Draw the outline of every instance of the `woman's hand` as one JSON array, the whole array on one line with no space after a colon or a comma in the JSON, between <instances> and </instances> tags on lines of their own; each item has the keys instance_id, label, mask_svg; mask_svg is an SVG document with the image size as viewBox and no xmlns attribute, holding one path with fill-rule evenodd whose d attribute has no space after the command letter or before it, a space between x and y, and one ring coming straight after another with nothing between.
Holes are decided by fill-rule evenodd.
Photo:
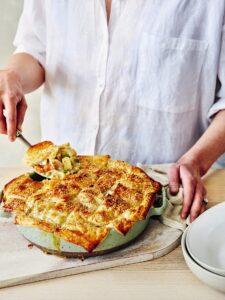
<instances>
[{"instance_id":1,"label":"woman's hand","mask_svg":"<svg viewBox=\"0 0 225 300\"><path fill-rule=\"evenodd\" d=\"M0 73L0 134L7 134L10 140L10 141L14 141L16 137L16 129L22 130L22 125L27 107L27 106L23 91L19 76L13 71L9 70L2 70Z\"/></svg>"},{"instance_id":2,"label":"woman's hand","mask_svg":"<svg viewBox=\"0 0 225 300\"><path fill-rule=\"evenodd\" d=\"M201 169L197 162L193 160L186 158L181 158L177 163L172 165L169 170L168 173L170 192L172 194L176 194L179 189L179 185L182 184L184 193L184 200L181 215L183 219L187 217L190 212L190 220L191 222L197 218L201 213L205 211L206 207L206 203L204 202L204 198L206 195L206 190L202 182L201 177L205 174L202 174Z\"/></svg>"}]
</instances>

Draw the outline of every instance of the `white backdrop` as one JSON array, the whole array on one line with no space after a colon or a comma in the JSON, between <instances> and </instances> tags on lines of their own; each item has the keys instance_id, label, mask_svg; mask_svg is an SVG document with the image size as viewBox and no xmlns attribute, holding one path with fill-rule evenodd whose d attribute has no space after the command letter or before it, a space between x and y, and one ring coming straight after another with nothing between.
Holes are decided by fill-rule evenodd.
<instances>
[{"instance_id":1,"label":"white backdrop","mask_svg":"<svg viewBox=\"0 0 225 300\"><path fill-rule=\"evenodd\" d=\"M13 45L12 45L18 22L22 9L23 4L23 0L0 0L0 69L3 69L8 59L14 50ZM28 104L28 108L23 128L24 134L32 143L38 142L40 139L39 114L39 101L41 93L40 88L38 91L30 94L26 96ZM23 144L19 140L13 143L9 142L6 136L0 135L0 166L7 166L20 165L21 161L25 148Z\"/></svg>"}]
</instances>

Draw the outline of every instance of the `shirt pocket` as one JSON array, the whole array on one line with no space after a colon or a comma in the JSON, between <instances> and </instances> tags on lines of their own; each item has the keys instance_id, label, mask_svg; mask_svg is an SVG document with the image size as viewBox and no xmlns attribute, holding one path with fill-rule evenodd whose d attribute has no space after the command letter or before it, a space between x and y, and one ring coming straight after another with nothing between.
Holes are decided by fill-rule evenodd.
<instances>
[{"instance_id":1,"label":"shirt pocket","mask_svg":"<svg viewBox=\"0 0 225 300\"><path fill-rule=\"evenodd\" d=\"M193 110L196 108L201 71L204 60L207 47L207 42L203 41L183 38L158 37L147 33L144 33L141 39L138 54L137 75L136 79L137 89L137 105L143 107L153 110L161 111L165 111L173 113L181 113Z\"/></svg>"}]
</instances>

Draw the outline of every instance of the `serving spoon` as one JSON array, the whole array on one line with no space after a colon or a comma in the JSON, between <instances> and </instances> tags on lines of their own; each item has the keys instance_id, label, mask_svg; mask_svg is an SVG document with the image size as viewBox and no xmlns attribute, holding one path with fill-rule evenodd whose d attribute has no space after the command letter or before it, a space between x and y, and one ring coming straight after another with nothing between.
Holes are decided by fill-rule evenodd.
<instances>
[{"instance_id":1,"label":"serving spoon","mask_svg":"<svg viewBox=\"0 0 225 300\"><path fill-rule=\"evenodd\" d=\"M27 147L30 148L32 145L23 135L21 131L17 130L16 133L16 137L20 139L23 144ZM35 180L39 181L41 177L43 179L45 178L50 179L50 177L44 176L45 175L38 172L35 169L35 172L34 172L30 175L32 179L33 178ZM38 177L35 176L40 176L40 178Z\"/></svg>"},{"instance_id":2,"label":"serving spoon","mask_svg":"<svg viewBox=\"0 0 225 300\"><path fill-rule=\"evenodd\" d=\"M20 139L26 147L30 148L31 146L32 148L32 145L23 135L21 131L17 130L16 133L16 137ZM40 178L36 178L35 174L39 175L42 178L50 179L52 178L51 176L47 176L42 173L39 173L36 169L34 173L32 174L34 175L31 175L34 180L38 180L39 182Z\"/></svg>"}]
</instances>

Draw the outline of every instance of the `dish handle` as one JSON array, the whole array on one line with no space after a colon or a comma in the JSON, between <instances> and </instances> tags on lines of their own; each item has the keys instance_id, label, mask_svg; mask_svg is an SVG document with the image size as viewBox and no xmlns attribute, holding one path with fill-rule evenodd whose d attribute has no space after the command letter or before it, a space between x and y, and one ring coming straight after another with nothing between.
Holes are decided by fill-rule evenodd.
<instances>
[{"instance_id":1,"label":"dish handle","mask_svg":"<svg viewBox=\"0 0 225 300\"><path fill-rule=\"evenodd\" d=\"M153 206L152 209L151 207L148 215L148 217L155 216L159 216L163 214L167 206L168 202L166 195L166 191L164 187L162 187L162 194L155 196L157 197L156 201L160 200L161 202L161 206L157 207Z\"/></svg>"}]
</instances>

